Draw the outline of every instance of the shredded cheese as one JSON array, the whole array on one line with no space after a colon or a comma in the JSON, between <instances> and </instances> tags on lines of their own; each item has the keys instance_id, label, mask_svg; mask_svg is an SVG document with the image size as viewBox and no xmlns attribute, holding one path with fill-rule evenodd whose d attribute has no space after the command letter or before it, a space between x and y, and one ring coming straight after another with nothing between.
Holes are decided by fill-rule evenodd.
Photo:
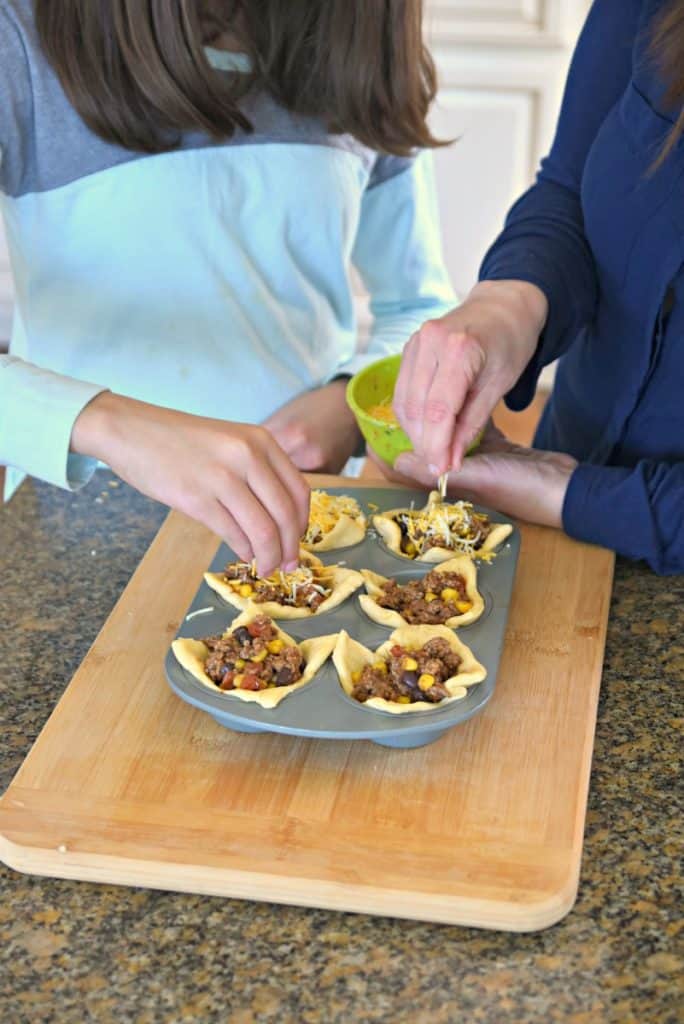
<instances>
[{"instance_id":1,"label":"shredded cheese","mask_svg":"<svg viewBox=\"0 0 684 1024\"><path fill-rule=\"evenodd\" d=\"M325 572L334 567L322 567L323 571L319 572L307 566L300 565L294 570L285 573L281 568L267 577L260 577L257 572L255 563L238 562L234 565L239 570L246 570L246 575L254 581L261 581L279 588L282 594L284 603L296 603L298 590L308 586L326 598L332 591L331 587L324 585ZM312 594L306 600L311 600Z\"/></svg>"},{"instance_id":2,"label":"shredded cheese","mask_svg":"<svg viewBox=\"0 0 684 1024\"><path fill-rule=\"evenodd\" d=\"M489 531L490 524L487 515L475 512L471 503L462 501L452 503L435 502L420 510L410 509L400 514L396 519L404 528L408 539L420 554L432 547L442 547L448 549L457 549L469 554L474 553L482 543Z\"/></svg>"},{"instance_id":3,"label":"shredded cheese","mask_svg":"<svg viewBox=\"0 0 684 1024\"><path fill-rule=\"evenodd\" d=\"M343 514L355 520L361 516L361 510L357 500L345 495L339 496L331 495L321 490L313 490L311 493L309 525L303 539L305 543L314 544L331 531Z\"/></svg>"},{"instance_id":4,"label":"shredded cheese","mask_svg":"<svg viewBox=\"0 0 684 1024\"><path fill-rule=\"evenodd\" d=\"M367 413L373 418L389 425L397 427L399 423L395 413L390 404L388 399L380 403L372 406L367 409Z\"/></svg>"}]
</instances>

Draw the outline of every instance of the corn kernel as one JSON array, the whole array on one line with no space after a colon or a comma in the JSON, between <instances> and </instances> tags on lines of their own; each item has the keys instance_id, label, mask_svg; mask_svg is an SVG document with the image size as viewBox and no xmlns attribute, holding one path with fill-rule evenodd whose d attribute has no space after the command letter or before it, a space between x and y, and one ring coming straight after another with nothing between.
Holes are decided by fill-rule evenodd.
<instances>
[{"instance_id":1,"label":"corn kernel","mask_svg":"<svg viewBox=\"0 0 684 1024\"><path fill-rule=\"evenodd\" d=\"M397 703L402 704L410 704L411 700L409 696L407 695L402 695L397 698Z\"/></svg>"},{"instance_id":2,"label":"corn kernel","mask_svg":"<svg viewBox=\"0 0 684 1024\"><path fill-rule=\"evenodd\" d=\"M240 688L244 680L244 674L239 674L234 677L233 682L234 688Z\"/></svg>"},{"instance_id":3,"label":"corn kernel","mask_svg":"<svg viewBox=\"0 0 684 1024\"><path fill-rule=\"evenodd\" d=\"M424 598L427 603L431 603L432 601L436 600L438 595L431 591L426 591L424 597Z\"/></svg>"},{"instance_id":4,"label":"corn kernel","mask_svg":"<svg viewBox=\"0 0 684 1024\"><path fill-rule=\"evenodd\" d=\"M405 544L405 550L406 554L411 555L411 556L416 554L416 546L410 541Z\"/></svg>"},{"instance_id":5,"label":"corn kernel","mask_svg":"<svg viewBox=\"0 0 684 1024\"><path fill-rule=\"evenodd\" d=\"M253 587L249 584L242 584L239 588L239 595L246 598L251 596L254 592Z\"/></svg>"},{"instance_id":6,"label":"corn kernel","mask_svg":"<svg viewBox=\"0 0 684 1024\"><path fill-rule=\"evenodd\" d=\"M383 661L377 661L372 665L373 670L386 674L387 672L387 664Z\"/></svg>"},{"instance_id":7,"label":"corn kernel","mask_svg":"<svg viewBox=\"0 0 684 1024\"><path fill-rule=\"evenodd\" d=\"M242 659L237 659L235 662L234 666L236 670L240 671L240 670L244 669L245 665L245 661Z\"/></svg>"},{"instance_id":8,"label":"corn kernel","mask_svg":"<svg viewBox=\"0 0 684 1024\"><path fill-rule=\"evenodd\" d=\"M261 663L266 659L268 652L265 648L255 655L250 659L252 663Z\"/></svg>"},{"instance_id":9,"label":"corn kernel","mask_svg":"<svg viewBox=\"0 0 684 1024\"><path fill-rule=\"evenodd\" d=\"M354 671L351 676L353 684L354 683L358 683L360 680L362 673L361 671Z\"/></svg>"},{"instance_id":10,"label":"corn kernel","mask_svg":"<svg viewBox=\"0 0 684 1024\"><path fill-rule=\"evenodd\" d=\"M410 657L406 657L403 661L402 667L404 671L414 671L418 669L418 664L416 660Z\"/></svg>"},{"instance_id":11,"label":"corn kernel","mask_svg":"<svg viewBox=\"0 0 684 1024\"><path fill-rule=\"evenodd\" d=\"M267 643L267 647L268 651L272 654L277 654L281 652L285 646L284 642L281 638L277 638Z\"/></svg>"},{"instance_id":12,"label":"corn kernel","mask_svg":"<svg viewBox=\"0 0 684 1024\"><path fill-rule=\"evenodd\" d=\"M420 675L418 681L418 685L420 689L424 692L428 690L435 684L435 678L432 674L424 673Z\"/></svg>"},{"instance_id":13,"label":"corn kernel","mask_svg":"<svg viewBox=\"0 0 684 1024\"><path fill-rule=\"evenodd\" d=\"M466 613L472 609L472 602L468 601L457 601L456 606L457 610L462 614Z\"/></svg>"},{"instance_id":14,"label":"corn kernel","mask_svg":"<svg viewBox=\"0 0 684 1024\"><path fill-rule=\"evenodd\" d=\"M444 588L441 592L441 597L443 601L448 602L453 602L458 600L459 596L458 591L453 588Z\"/></svg>"}]
</instances>

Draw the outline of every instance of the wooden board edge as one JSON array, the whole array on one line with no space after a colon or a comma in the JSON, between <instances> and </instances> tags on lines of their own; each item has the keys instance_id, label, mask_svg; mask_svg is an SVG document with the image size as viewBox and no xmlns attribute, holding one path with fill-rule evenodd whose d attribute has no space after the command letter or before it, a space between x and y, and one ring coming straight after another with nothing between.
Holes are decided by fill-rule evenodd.
<instances>
[{"instance_id":1,"label":"wooden board edge","mask_svg":"<svg viewBox=\"0 0 684 1024\"><path fill-rule=\"evenodd\" d=\"M576 813L574 835L572 839L571 855L576 871L575 895L568 909L567 913L573 906L580 887L580 881L587 823L587 812L589 808L589 793L596 740L596 728L598 721L598 711L605 658L605 646L610 615L610 603L615 576L615 552L606 548L601 549L606 561L607 589L607 598L605 612L602 617L597 642L600 646L601 656L596 669L596 677L593 682L591 696L591 712L588 716L584 750L582 757L582 773L578 781L578 813Z\"/></svg>"},{"instance_id":2,"label":"wooden board edge","mask_svg":"<svg viewBox=\"0 0 684 1024\"><path fill-rule=\"evenodd\" d=\"M578 796L577 811L572 847L572 856L577 872L577 889L579 883L586 825L586 818L588 807L588 800L595 745L595 739L598 717L598 710L605 657L606 642L614 581L616 554L609 549L600 549L605 558L605 570L607 578L607 599L605 611L600 624L600 630L597 640L602 655L596 667L596 675L591 687L591 709L587 716L581 772L578 778L577 792Z\"/></svg>"},{"instance_id":3,"label":"wooden board edge","mask_svg":"<svg viewBox=\"0 0 684 1024\"><path fill-rule=\"evenodd\" d=\"M130 858L22 846L0 835L0 860L11 869L24 874L74 881L119 885L328 910L366 914L491 930L524 933L537 932L555 925L569 913L576 901L579 878L579 862L574 862L556 892L530 902L480 899L381 888L349 883L322 881L315 878L286 878L286 886L278 875L169 862L162 863Z\"/></svg>"}]
</instances>

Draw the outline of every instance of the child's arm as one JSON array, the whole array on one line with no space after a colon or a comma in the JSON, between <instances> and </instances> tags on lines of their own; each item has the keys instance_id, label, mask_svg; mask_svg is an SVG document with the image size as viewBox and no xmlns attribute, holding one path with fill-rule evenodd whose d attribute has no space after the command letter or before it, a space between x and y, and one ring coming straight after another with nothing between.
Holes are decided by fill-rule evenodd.
<instances>
[{"instance_id":1,"label":"child's arm","mask_svg":"<svg viewBox=\"0 0 684 1024\"><path fill-rule=\"evenodd\" d=\"M350 352L336 369L334 376L349 377L368 364L386 355L400 352L411 335L428 319L440 317L457 303L442 261L431 154L424 153L415 158L379 157L364 196L352 258L370 294L370 307L374 320L368 345L364 353ZM356 422L345 402L346 381L333 379L330 383L298 397L271 416L264 424L300 469L339 471L354 452L361 438Z\"/></svg>"},{"instance_id":2,"label":"child's arm","mask_svg":"<svg viewBox=\"0 0 684 1024\"><path fill-rule=\"evenodd\" d=\"M269 434L263 428L187 415L115 395L98 386L57 374L10 355L0 357L0 464L10 465L61 486L73 489L88 481L99 458L145 494L188 513L225 539L244 560L256 556L261 572L297 562L300 536L305 531L308 518L308 485ZM0 0L0 192L16 198L32 186L26 179L27 156L35 129L32 111L32 82L18 21L25 5L14 8Z\"/></svg>"},{"instance_id":3,"label":"child's arm","mask_svg":"<svg viewBox=\"0 0 684 1024\"><path fill-rule=\"evenodd\" d=\"M293 567L299 560L299 541L308 524L309 492L307 484L269 433L262 427L207 418L171 410L104 391L88 404L75 422L71 438L72 451L100 459L138 490L195 518L225 540L241 558L249 562L255 556L260 573L267 574L278 566Z\"/></svg>"},{"instance_id":4,"label":"child's arm","mask_svg":"<svg viewBox=\"0 0 684 1024\"><path fill-rule=\"evenodd\" d=\"M199 520L223 539L246 561L256 556L260 571L269 572L279 565L292 565L298 560L299 540L308 522L308 486L282 450L264 428L193 416L130 399L38 367L10 356L0 356L0 464L11 465L71 490L86 483L100 459L138 490Z\"/></svg>"}]
</instances>

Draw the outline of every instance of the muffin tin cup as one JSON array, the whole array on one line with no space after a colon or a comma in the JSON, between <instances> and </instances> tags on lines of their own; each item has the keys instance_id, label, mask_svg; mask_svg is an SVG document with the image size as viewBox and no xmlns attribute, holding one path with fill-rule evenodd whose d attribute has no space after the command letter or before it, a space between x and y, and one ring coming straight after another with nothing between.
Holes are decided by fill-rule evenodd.
<instances>
[{"instance_id":1,"label":"muffin tin cup","mask_svg":"<svg viewBox=\"0 0 684 1024\"><path fill-rule=\"evenodd\" d=\"M178 697L211 715L220 724L235 731L249 733L275 733L312 738L344 740L368 740L380 745L404 749L426 745L482 710L493 695L499 665L520 543L518 531L514 529L491 563L478 562L478 586L485 599L485 612L479 620L456 631L488 671L484 681L469 687L466 697L442 707L399 715L365 708L344 693L330 658L311 682L287 697L276 708L269 710L217 690L215 694L196 680L177 661L170 648L165 661L166 678ZM345 630L355 639L373 651L387 640L392 630L370 620L357 602L362 588L337 608L320 616L291 620L278 620L279 625L296 640ZM434 566L417 562L412 564L389 553L371 529L363 542L352 547L319 554L325 564L341 561L350 569L368 569L403 582L427 574ZM227 604L203 581L178 631L177 637L200 638L223 633L240 613ZM370 519L369 502L383 510L425 501L423 491L348 487L327 488L329 493L354 496ZM226 546L221 545L208 570L218 573L237 556ZM496 520L502 517L487 509L476 506Z\"/></svg>"}]
</instances>

